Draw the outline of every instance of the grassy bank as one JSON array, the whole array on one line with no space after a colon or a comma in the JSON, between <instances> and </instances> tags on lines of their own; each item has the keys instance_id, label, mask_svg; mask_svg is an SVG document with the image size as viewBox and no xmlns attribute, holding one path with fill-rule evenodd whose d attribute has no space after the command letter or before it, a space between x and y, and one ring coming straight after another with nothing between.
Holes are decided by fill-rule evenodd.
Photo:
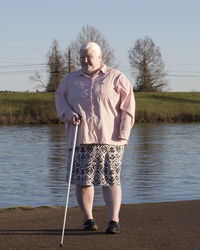
<instances>
[{"instance_id":1,"label":"grassy bank","mask_svg":"<svg viewBox=\"0 0 200 250\"><path fill-rule=\"evenodd\" d=\"M13 124L32 123L30 124L39 123L54 123L58 122L58 118L56 113L54 101L54 93L32 93L10 92L0 92L0 124Z\"/></svg>"},{"instance_id":2,"label":"grassy bank","mask_svg":"<svg viewBox=\"0 0 200 250\"><path fill-rule=\"evenodd\" d=\"M166 93L136 93L136 106L137 104L136 121L139 122L200 122L200 92L176 92L178 93L172 92Z\"/></svg>"},{"instance_id":3,"label":"grassy bank","mask_svg":"<svg viewBox=\"0 0 200 250\"><path fill-rule=\"evenodd\" d=\"M136 101L136 122L200 122L200 93L195 92L189 93L191 92L184 93L181 92L177 93L135 93ZM59 121L56 113L54 101L54 93L32 93L10 92L0 92L0 124L24 124L29 123L33 124L44 123L58 123Z\"/></svg>"}]
</instances>

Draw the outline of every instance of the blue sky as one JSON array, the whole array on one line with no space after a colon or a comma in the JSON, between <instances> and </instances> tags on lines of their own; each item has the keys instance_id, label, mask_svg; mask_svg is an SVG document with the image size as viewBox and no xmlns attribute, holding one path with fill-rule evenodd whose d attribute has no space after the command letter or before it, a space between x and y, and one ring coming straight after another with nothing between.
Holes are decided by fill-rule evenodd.
<instances>
[{"instance_id":1,"label":"blue sky","mask_svg":"<svg viewBox=\"0 0 200 250\"><path fill-rule=\"evenodd\" d=\"M132 76L128 60L128 50L133 47L136 40L148 35L160 49L165 66L170 91L200 91L200 20L199 9L200 11L200 1L196 0L170 0L166 1L150 0L137 1L133 0L122 1L110 0L95 1L39 0L30 1L20 0L16 1L12 0L0 1L1 6L0 11L0 90L28 91L35 91L38 83L29 81L30 75L36 70L40 71L45 82L47 79L45 64L47 63L47 53L54 39L58 40L61 49L65 51L67 47L77 36L82 27L88 24L93 26L101 32L107 41L114 50L116 59L120 70L126 74L132 83L134 82L134 76Z\"/></svg>"}]
</instances>

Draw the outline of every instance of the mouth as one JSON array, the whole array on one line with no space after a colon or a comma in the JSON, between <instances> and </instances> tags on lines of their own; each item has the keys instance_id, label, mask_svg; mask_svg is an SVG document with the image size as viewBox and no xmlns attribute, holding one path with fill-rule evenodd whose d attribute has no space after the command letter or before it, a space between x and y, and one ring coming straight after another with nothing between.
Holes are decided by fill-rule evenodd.
<instances>
[{"instance_id":1,"label":"mouth","mask_svg":"<svg viewBox=\"0 0 200 250\"><path fill-rule=\"evenodd\" d=\"M84 64L85 67L90 67L92 65L88 64Z\"/></svg>"}]
</instances>

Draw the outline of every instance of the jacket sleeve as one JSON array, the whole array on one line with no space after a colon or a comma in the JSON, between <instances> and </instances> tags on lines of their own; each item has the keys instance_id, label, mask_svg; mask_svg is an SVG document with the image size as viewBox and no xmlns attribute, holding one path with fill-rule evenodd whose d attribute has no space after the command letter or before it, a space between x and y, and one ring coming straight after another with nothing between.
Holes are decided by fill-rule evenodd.
<instances>
[{"instance_id":1,"label":"jacket sleeve","mask_svg":"<svg viewBox=\"0 0 200 250\"><path fill-rule=\"evenodd\" d=\"M119 84L118 86L120 94L120 109L121 115L119 131L119 139L121 139L128 140L130 133L132 127L135 121L135 99L132 86L131 85L128 79L122 74L119 79Z\"/></svg>"},{"instance_id":2,"label":"jacket sleeve","mask_svg":"<svg viewBox=\"0 0 200 250\"><path fill-rule=\"evenodd\" d=\"M55 93L55 98L56 110L59 117L61 121L65 123L67 122L71 122L72 118L76 113L74 112L72 107L69 103L67 99L67 90L68 76L66 76L62 81L57 89Z\"/></svg>"}]
</instances>

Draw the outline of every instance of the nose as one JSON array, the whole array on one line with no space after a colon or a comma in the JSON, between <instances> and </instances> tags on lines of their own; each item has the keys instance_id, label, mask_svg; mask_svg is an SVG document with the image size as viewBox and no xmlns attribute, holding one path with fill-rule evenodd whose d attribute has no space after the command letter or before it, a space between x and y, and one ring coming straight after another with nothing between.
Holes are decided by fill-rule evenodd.
<instances>
[{"instance_id":1,"label":"nose","mask_svg":"<svg viewBox=\"0 0 200 250\"><path fill-rule=\"evenodd\" d=\"M84 63L87 63L88 62L88 58L86 57L84 57Z\"/></svg>"}]
</instances>

